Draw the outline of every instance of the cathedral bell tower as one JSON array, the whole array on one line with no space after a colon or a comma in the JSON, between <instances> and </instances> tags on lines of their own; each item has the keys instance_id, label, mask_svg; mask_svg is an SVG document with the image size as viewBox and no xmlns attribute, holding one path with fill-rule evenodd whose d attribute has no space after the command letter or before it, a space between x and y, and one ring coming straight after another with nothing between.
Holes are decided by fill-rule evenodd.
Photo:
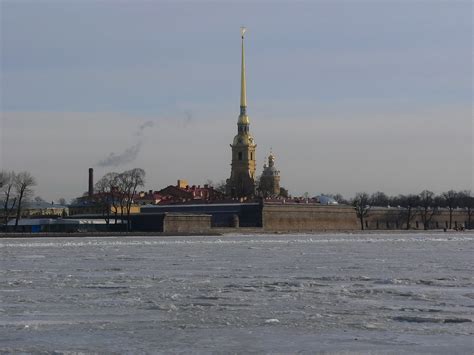
<instances>
[{"instance_id":1,"label":"cathedral bell tower","mask_svg":"<svg viewBox=\"0 0 474 355\"><path fill-rule=\"evenodd\" d=\"M244 45L244 35L246 30L243 26L241 29L242 52L241 65L241 84L240 107L240 113L237 124L238 131L231 144L232 152L231 175L227 182L226 187L227 193L233 197L249 197L255 195L255 186L256 158L255 154L256 146L254 139L250 134L249 129L250 122L247 113L246 90L245 64Z\"/></svg>"}]
</instances>

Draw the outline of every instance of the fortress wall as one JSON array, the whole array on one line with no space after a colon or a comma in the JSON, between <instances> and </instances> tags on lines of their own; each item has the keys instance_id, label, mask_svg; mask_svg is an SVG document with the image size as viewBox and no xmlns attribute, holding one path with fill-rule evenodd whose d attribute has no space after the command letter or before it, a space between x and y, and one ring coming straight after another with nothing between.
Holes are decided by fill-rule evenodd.
<instances>
[{"instance_id":1,"label":"fortress wall","mask_svg":"<svg viewBox=\"0 0 474 355\"><path fill-rule=\"evenodd\" d=\"M402 229L406 229L406 221L405 210L401 209L393 208L378 208L376 207L371 209L367 215L364 220L364 229L369 230L381 230ZM414 218L411 220L414 221ZM360 221L359 224L360 227Z\"/></svg>"},{"instance_id":2,"label":"fortress wall","mask_svg":"<svg viewBox=\"0 0 474 355\"><path fill-rule=\"evenodd\" d=\"M280 204L264 204L262 214L262 222L263 228L267 231L289 231L293 232L300 231L304 232L309 231L334 230L359 230L360 226L354 210L351 206L333 206L309 204L294 204L290 205Z\"/></svg>"},{"instance_id":3,"label":"fortress wall","mask_svg":"<svg viewBox=\"0 0 474 355\"><path fill-rule=\"evenodd\" d=\"M402 229L406 229L407 219L405 210L394 208L375 208L370 210L368 216L366 217L365 228L371 230L381 230ZM443 209L436 212L431 218L429 222L428 229L438 229L449 228L449 210ZM459 226L468 227L468 216L466 211L458 209L453 211L452 220L452 228ZM410 222L410 229L415 229L424 230L424 225L420 213L413 210L413 216Z\"/></svg>"},{"instance_id":4,"label":"fortress wall","mask_svg":"<svg viewBox=\"0 0 474 355\"><path fill-rule=\"evenodd\" d=\"M175 214L171 213L165 213L163 224L163 232L168 233L205 233L211 231L211 215L201 214L185 214L179 213Z\"/></svg>"},{"instance_id":5,"label":"fortress wall","mask_svg":"<svg viewBox=\"0 0 474 355\"><path fill-rule=\"evenodd\" d=\"M449 211L443 210L440 214L435 215L430 223L433 228L449 228ZM468 215L466 211L462 210L454 210L452 217L452 228L459 226L468 227L469 222L468 221ZM472 216L471 219L471 229L473 226ZM421 220L418 216L417 220Z\"/></svg>"},{"instance_id":6,"label":"fortress wall","mask_svg":"<svg viewBox=\"0 0 474 355\"><path fill-rule=\"evenodd\" d=\"M297 232L333 230L361 230L360 222L353 207L341 205L333 206L309 204L271 204L265 203L262 212L262 223L263 227L266 231L287 232ZM364 218L365 230L399 230L406 229L406 210L395 208L381 208L375 207L370 210L368 216ZM443 209L437 211L431 218L428 225L428 230L438 229L449 228L449 210ZM468 216L466 211L459 209L453 211L452 220L452 228L463 226L468 228ZM414 209L410 224L410 229L424 230L424 225L419 212L418 214ZM474 221L471 221L472 226Z\"/></svg>"}]
</instances>

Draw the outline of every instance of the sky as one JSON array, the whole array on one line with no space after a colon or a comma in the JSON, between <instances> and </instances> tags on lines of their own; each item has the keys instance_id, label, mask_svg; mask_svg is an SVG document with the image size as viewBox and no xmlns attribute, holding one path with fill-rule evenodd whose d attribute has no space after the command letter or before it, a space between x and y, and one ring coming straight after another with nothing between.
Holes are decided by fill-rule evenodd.
<instances>
[{"instance_id":1,"label":"sky","mask_svg":"<svg viewBox=\"0 0 474 355\"><path fill-rule=\"evenodd\" d=\"M218 182L230 177L231 141L237 132L240 86L240 26L246 26L247 101L252 133L257 144L257 173L261 173L265 159L272 149L281 175L281 183L292 195L338 193L350 198L357 192L383 191L388 194L415 193L428 189L438 193L449 190L473 190L474 147L473 142L472 1L405 0L265 1L196 1L0 0L1 75L0 80L0 169L31 172L38 181L34 194L47 200L72 199L87 190L88 168L93 166L96 180L106 173L140 167L146 171L146 189L158 190L183 178L196 185L211 181Z\"/></svg>"}]
</instances>

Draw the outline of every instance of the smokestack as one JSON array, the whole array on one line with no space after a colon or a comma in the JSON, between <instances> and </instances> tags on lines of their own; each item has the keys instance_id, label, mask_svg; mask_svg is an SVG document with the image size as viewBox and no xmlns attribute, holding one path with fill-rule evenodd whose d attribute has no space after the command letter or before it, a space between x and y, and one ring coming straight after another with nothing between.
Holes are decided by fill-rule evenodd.
<instances>
[{"instance_id":1,"label":"smokestack","mask_svg":"<svg viewBox=\"0 0 474 355\"><path fill-rule=\"evenodd\" d=\"M89 168L89 179L88 194L90 198L93 194L94 190L93 185L94 187L93 172L93 168Z\"/></svg>"}]
</instances>

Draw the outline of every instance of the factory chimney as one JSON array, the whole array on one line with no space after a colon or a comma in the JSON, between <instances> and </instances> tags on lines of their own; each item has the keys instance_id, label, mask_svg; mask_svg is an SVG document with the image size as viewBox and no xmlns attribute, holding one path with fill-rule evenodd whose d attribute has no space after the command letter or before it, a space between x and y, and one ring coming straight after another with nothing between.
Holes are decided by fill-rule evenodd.
<instances>
[{"instance_id":1,"label":"factory chimney","mask_svg":"<svg viewBox=\"0 0 474 355\"><path fill-rule=\"evenodd\" d=\"M88 195L90 198L93 194L94 190L93 186L94 187L93 170L93 168L89 168L89 180L88 191Z\"/></svg>"}]
</instances>

